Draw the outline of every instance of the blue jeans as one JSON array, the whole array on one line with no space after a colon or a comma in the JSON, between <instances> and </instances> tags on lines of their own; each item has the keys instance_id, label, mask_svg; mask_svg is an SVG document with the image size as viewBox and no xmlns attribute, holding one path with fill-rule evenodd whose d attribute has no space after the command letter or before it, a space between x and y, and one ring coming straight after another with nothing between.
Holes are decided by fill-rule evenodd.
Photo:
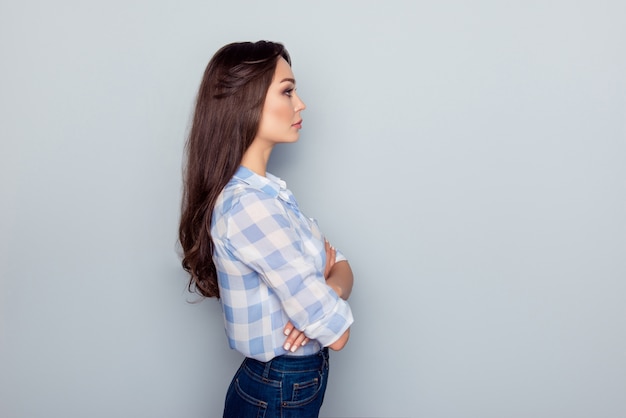
<instances>
[{"instance_id":1,"label":"blue jeans","mask_svg":"<svg viewBox=\"0 0 626 418\"><path fill-rule=\"evenodd\" d=\"M267 362L263 362L248 358L244 360L234 377L227 392L224 411L224 418L271 418L276 417L287 418L291 417L298 418L318 417L319 411L322 404L326 388L329 368L329 361L328 349L324 348L317 354L306 356L279 356Z\"/></svg>"}]
</instances>

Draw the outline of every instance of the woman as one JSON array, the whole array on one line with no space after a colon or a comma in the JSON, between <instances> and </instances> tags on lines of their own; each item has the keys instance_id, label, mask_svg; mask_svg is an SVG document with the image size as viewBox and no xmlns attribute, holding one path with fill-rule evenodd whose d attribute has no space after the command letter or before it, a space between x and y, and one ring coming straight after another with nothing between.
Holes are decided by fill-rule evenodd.
<instances>
[{"instance_id":1,"label":"woman","mask_svg":"<svg viewBox=\"0 0 626 418\"><path fill-rule=\"evenodd\" d=\"M344 256L326 241L315 221L304 216L284 182L265 170L275 144L297 142L302 124L301 113L306 107L298 96L288 53L280 43L260 41L229 44L218 50L207 66L198 94L193 122L186 146L186 167L179 238L183 249L183 267L190 275L189 288L207 297L217 297L221 301L226 333L230 346L246 357L233 379L227 392L224 411L224 417L313 417L317 416L323 400L328 374L328 349L341 350L347 342L353 318L347 299L352 289L353 277L351 269Z\"/></svg>"}]
</instances>

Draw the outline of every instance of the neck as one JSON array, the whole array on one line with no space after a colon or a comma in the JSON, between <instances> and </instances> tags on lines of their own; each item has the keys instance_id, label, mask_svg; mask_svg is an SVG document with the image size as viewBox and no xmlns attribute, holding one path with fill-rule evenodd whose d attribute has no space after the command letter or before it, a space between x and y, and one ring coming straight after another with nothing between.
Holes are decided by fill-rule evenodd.
<instances>
[{"instance_id":1,"label":"neck","mask_svg":"<svg viewBox=\"0 0 626 418\"><path fill-rule=\"evenodd\" d=\"M241 165L262 176L266 176L266 172L267 166L273 147L263 147L259 146L258 142L255 140L245 152L241 161Z\"/></svg>"}]
</instances>

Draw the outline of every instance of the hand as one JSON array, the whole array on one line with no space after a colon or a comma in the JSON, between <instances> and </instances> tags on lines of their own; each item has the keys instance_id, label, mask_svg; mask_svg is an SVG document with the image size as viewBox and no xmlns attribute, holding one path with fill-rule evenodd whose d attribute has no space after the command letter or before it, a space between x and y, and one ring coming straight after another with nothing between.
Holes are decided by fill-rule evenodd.
<instances>
[{"instance_id":1,"label":"hand","mask_svg":"<svg viewBox=\"0 0 626 418\"><path fill-rule=\"evenodd\" d=\"M288 351L295 352L299 348L307 344L309 340L304 333L296 329L291 322L288 322L284 329L284 333L287 337L283 345L283 348Z\"/></svg>"},{"instance_id":2,"label":"hand","mask_svg":"<svg viewBox=\"0 0 626 418\"><path fill-rule=\"evenodd\" d=\"M326 263L324 274L326 281L327 285L331 287L339 297L342 297L342 291L341 287L337 285L334 281L330 280L329 281L331 269L335 266L336 262L336 249L330 245L330 243L325 239Z\"/></svg>"},{"instance_id":3,"label":"hand","mask_svg":"<svg viewBox=\"0 0 626 418\"><path fill-rule=\"evenodd\" d=\"M336 259L336 249L330 245L330 243L326 240L325 240L326 262L326 264L324 272L324 276L327 280L328 278L331 270L335 263Z\"/></svg>"}]
</instances>

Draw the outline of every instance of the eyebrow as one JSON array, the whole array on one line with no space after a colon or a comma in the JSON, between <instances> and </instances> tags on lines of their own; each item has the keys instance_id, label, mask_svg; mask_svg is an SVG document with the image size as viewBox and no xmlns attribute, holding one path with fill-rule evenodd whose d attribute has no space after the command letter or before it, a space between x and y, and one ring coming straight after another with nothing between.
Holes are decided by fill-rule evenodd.
<instances>
[{"instance_id":1,"label":"eyebrow","mask_svg":"<svg viewBox=\"0 0 626 418\"><path fill-rule=\"evenodd\" d=\"M284 78L286 79L282 79L280 83L286 82L290 82L294 84L296 83L295 80L296 79L290 78Z\"/></svg>"}]
</instances>

